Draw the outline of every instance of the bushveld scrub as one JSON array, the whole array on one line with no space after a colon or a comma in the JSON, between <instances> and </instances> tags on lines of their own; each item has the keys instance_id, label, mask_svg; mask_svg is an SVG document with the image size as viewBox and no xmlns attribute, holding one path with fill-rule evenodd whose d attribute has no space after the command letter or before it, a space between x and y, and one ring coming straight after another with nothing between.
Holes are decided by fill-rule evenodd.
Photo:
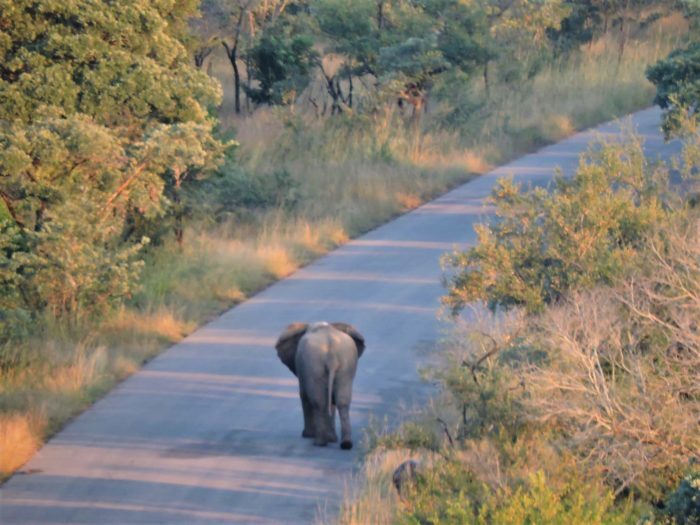
<instances>
[{"instance_id":1,"label":"bushveld scrub","mask_svg":"<svg viewBox=\"0 0 700 525\"><path fill-rule=\"evenodd\" d=\"M127 233L133 243L125 247L120 264L112 266L104 238L81 231L87 221L73 221L70 212L82 203L55 201L64 223L55 223L72 243L91 238L91 245L58 261L59 252L50 251L59 229L48 229L35 241L44 243L47 259L38 260L55 270L52 278L39 276L33 286L45 296L40 301L54 306L33 318L17 308L0 319L16 333L0 348L0 474L7 475L24 462L48 435L156 353L191 332L202 322L330 249L507 158L568 135L575 130L649 104L654 89L643 78L644 68L685 38L685 22L677 17L660 21L631 41L618 64L616 40L606 35L569 57L548 63L524 82L510 82L507 67L493 63L489 91L479 80L434 86L434 97L420 119L390 103L386 92L377 96L377 111L346 111L333 117L317 115L312 103L301 96L297 105L259 109L249 116L233 116L235 95L217 60L210 64L225 88L220 127L234 131L240 147L221 160L211 158L225 140L210 142L211 123L202 104L188 110L158 98L168 119L201 122L194 125L153 130L126 153L142 155L125 160L120 149L76 150L58 148L62 140L75 147L77 133L94 146L103 138L91 120L78 120L75 128L51 125L51 140L43 158L60 167L64 155L74 155L75 167L66 184L78 184L96 162L104 172L102 181L125 184L147 164L153 171L109 220L126 226L123 231L112 224L109 235ZM1 300L20 301L23 292L15 286L16 268L0 265L3 283L12 289ZM84 286L76 282L73 294L65 294L71 276L83 270L91 254L96 264L86 266L92 280ZM193 91L209 102L217 100L219 89L205 82ZM14 230L1 230L2 246L21 246ZM117 208L122 195L119 184L105 200ZM204 180L198 180L215 162L221 162L218 173ZM36 218L45 194L38 191L32 216ZM188 73L181 77L187 82L204 81L200 74ZM85 310L93 304L105 305L95 316ZM166 54L180 68L181 47L176 57ZM98 185L88 199L106 190ZM1 208L0 216L7 219L10 209ZM16 135L21 150L28 142ZM183 164L192 164L193 170L182 171ZM28 128L21 133L44 131ZM140 105L132 114L142 115ZM139 273L138 279L122 279Z\"/></svg>"},{"instance_id":2,"label":"bushveld scrub","mask_svg":"<svg viewBox=\"0 0 700 525\"><path fill-rule=\"evenodd\" d=\"M439 386L439 393L419 422L410 422L391 435L375 439L372 457L386 457L388 449L412 449L402 457L430 457L400 501L394 492L384 493L377 485L397 462L381 471L368 471L367 491L346 502L340 522L352 524L356 514L370 515L369 505L393 510L383 523L580 523L697 522L697 470L700 459L700 338L700 217L694 195L681 187L668 187L666 170L644 164L633 141L609 144L582 162L575 176L546 195L536 189L518 193L496 186L492 197L498 210L512 211L484 228L480 243L461 256L448 258L458 278L450 283L469 292L462 302L447 301L457 313L471 302L475 321L456 320L454 330L446 340L439 362L426 368L425 376ZM686 120L685 149L675 166L690 179L698 179L700 136L695 122ZM535 270L549 260L567 285L550 294L551 282L514 269L526 263ZM607 191L590 192L588 184L601 175L620 178L606 183ZM492 283L519 275L519 282L501 287ZM597 254L589 260L585 254L570 255L572 246ZM514 291L528 290L523 296L534 300L512 300ZM617 249L625 252L625 265L614 262ZM598 241L607 244L603 250L593 249ZM481 257L485 249L498 256ZM588 206L576 205L583 197ZM539 249L522 249L534 243Z\"/></svg>"},{"instance_id":3,"label":"bushveld scrub","mask_svg":"<svg viewBox=\"0 0 700 525\"><path fill-rule=\"evenodd\" d=\"M524 192L519 186L506 179L500 180L493 191L492 199L499 221L477 227L478 245L467 251L458 251L444 259L445 267L458 269L450 279L445 302L455 313L473 301L486 300L490 308L523 306L532 313L560 299L569 289L612 283L643 248L643 240L652 227L666 219L665 196L668 185L667 168L654 168L649 165L639 139L623 137L623 144L601 144L600 148L583 157L573 178L557 177L551 190L540 188Z\"/></svg>"}]
</instances>

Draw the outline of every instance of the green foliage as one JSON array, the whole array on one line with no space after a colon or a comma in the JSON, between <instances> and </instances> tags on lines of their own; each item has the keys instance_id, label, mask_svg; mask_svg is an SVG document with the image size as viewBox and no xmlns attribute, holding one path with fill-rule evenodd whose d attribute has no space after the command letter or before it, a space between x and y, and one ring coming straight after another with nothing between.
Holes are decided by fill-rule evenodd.
<instances>
[{"instance_id":1,"label":"green foliage","mask_svg":"<svg viewBox=\"0 0 700 525\"><path fill-rule=\"evenodd\" d=\"M700 524L700 471L697 471L684 477L677 489L667 497L662 516L675 525L696 525Z\"/></svg>"},{"instance_id":2,"label":"green foliage","mask_svg":"<svg viewBox=\"0 0 700 525\"><path fill-rule=\"evenodd\" d=\"M411 83L421 87L425 86L434 76L448 69L450 65L444 58L442 54L437 48L437 39L431 36L424 38L412 37L394 46L382 48L379 59L379 66L385 75L399 74L406 78L406 83Z\"/></svg>"},{"instance_id":3,"label":"green foliage","mask_svg":"<svg viewBox=\"0 0 700 525\"><path fill-rule=\"evenodd\" d=\"M489 487L480 482L475 475L458 462L449 460L440 463L426 472L421 472L415 482L408 489L405 498L412 502L412 508L399 517L398 523L408 525L432 525L460 523L465 525L476 524L479 507L487 499L490 491Z\"/></svg>"},{"instance_id":4,"label":"green foliage","mask_svg":"<svg viewBox=\"0 0 700 525\"><path fill-rule=\"evenodd\" d=\"M349 57L349 68L357 75L374 72L380 46L380 40L381 36L378 31L376 16L377 4L371 0L361 0L350 3L342 0L317 0L312 3L315 22L321 34L332 41L329 51Z\"/></svg>"},{"instance_id":5,"label":"green foliage","mask_svg":"<svg viewBox=\"0 0 700 525\"><path fill-rule=\"evenodd\" d=\"M556 29L552 28L547 31L547 35L554 43L560 52L569 52L576 49L582 44L590 42L602 32L604 19L602 11L602 6L600 2L593 2L585 0L571 0L566 3L569 9L568 14L562 19L560 27Z\"/></svg>"},{"instance_id":6,"label":"green foliage","mask_svg":"<svg viewBox=\"0 0 700 525\"><path fill-rule=\"evenodd\" d=\"M297 96L302 92L309 82L312 67L316 59L316 54L313 48L314 41L310 35L304 34L293 34L287 24L279 23L267 28L257 42L247 53L251 63L251 76L260 83L258 87L246 88L246 92L253 102L258 103L284 105L293 104Z\"/></svg>"},{"instance_id":7,"label":"green foliage","mask_svg":"<svg viewBox=\"0 0 700 525\"><path fill-rule=\"evenodd\" d=\"M465 4L456 3L447 10L444 28L438 37L440 50L447 61L457 66L464 72L468 74L474 69L484 65L497 57L496 43L490 35L488 18L484 11L470 10Z\"/></svg>"},{"instance_id":8,"label":"green foliage","mask_svg":"<svg viewBox=\"0 0 700 525\"><path fill-rule=\"evenodd\" d=\"M302 197L300 190L300 184L284 169L266 173L250 173L237 166L225 164L222 169L217 171L214 175L198 182L189 189L185 199L189 215L198 220L221 223L232 217L245 220L250 213L259 213L271 209L295 210Z\"/></svg>"},{"instance_id":9,"label":"green foliage","mask_svg":"<svg viewBox=\"0 0 700 525\"><path fill-rule=\"evenodd\" d=\"M524 429L526 415L519 398L522 392L512 368L497 362L476 363L469 360L456 360L453 356L440 366L427 371L427 377L439 384L443 396L445 405L454 407L458 415L458 422L455 438L460 441L480 438L490 435L508 436L513 437ZM499 359L507 360L510 354L503 348Z\"/></svg>"},{"instance_id":10,"label":"green foliage","mask_svg":"<svg viewBox=\"0 0 700 525\"><path fill-rule=\"evenodd\" d=\"M196 1L131 2L96 6L93 2L4 2L0 0L0 196L3 202L2 225L2 255L3 317L19 311L34 315L46 311L57 316L96 315L130 295L140 264L137 256L150 231L134 236L128 225L138 217L153 218L176 210L166 192L167 187L179 188L183 181L212 167L224 146L213 137L208 108L219 101L219 86L190 66L185 45L186 19L195 12Z\"/></svg>"},{"instance_id":11,"label":"green foliage","mask_svg":"<svg viewBox=\"0 0 700 525\"><path fill-rule=\"evenodd\" d=\"M421 474L406 496L412 505L400 517L399 522L412 525L425 524L435 525L459 523L466 525L566 525L576 523L596 525L621 525L629 523L635 518L636 512L630 505L615 506L612 493L584 482L571 472L565 482L554 483L541 471L531 474L512 487L505 487L495 490L479 481L478 477L459 461L445 460L429 471Z\"/></svg>"},{"instance_id":12,"label":"green foliage","mask_svg":"<svg viewBox=\"0 0 700 525\"><path fill-rule=\"evenodd\" d=\"M560 486L553 486L547 479L543 472L539 471L529 477L522 486L513 491L507 490L502 492L496 500L487 502L480 511L478 523L497 525L524 525L528 524L549 525L564 525L576 523L596 525L621 525L630 523L635 517L635 513L629 505L623 505L619 508L614 507L614 497L612 493L583 482L572 473L568 481Z\"/></svg>"},{"instance_id":13,"label":"green foliage","mask_svg":"<svg viewBox=\"0 0 700 525\"><path fill-rule=\"evenodd\" d=\"M484 300L491 308L523 306L530 311L539 311L547 304L554 302L569 290L593 285L611 283L634 261L646 232L664 218L663 194L667 181L667 173L650 166L644 156L640 142L632 137L621 144L605 144L582 160L573 178L557 177L551 192L539 187L522 192L519 186L508 180L500 180L492 194L498 220L477 226L478 243L475 247L445 256L443 266L453 272L448 278L448 294L443 301L456 313L471 301Z\"/></svg>"},{"instance_id":14,"label":"green foliage","mask_svg":"<svg viewBox=\"0 0 700 525\"><path fill-rule=\"evenodd\" d=\"M683 119L688 116L697 120L700 103L700 43L694 43L683 49L678 49L669 54L667 58L660 61L647 69L647 78L656 86L657 92L654 102L664 109L664 119L663 128L667 137L680 133Z\"/></svg>"},{"instance_id":15,"label":"green foliage","mask_svg":"<svg viewBox=\"0 0 700 525\"><path fill-rule=\"evenodd\" d=\"M38 6L32 1L3 0L0 5L0 120L29 122L48 115L64 116L80 113L89 115L102 125L141 129L152 120L163 122L202 121L206 115L205 104L218 100L218 88L201 73L189 67L186 49L180 42L184 22L195 10L195 1L174 2L167 0L149 2L133 1L118 5L98 6L86 0L72 2L48 1Z\"/></svg>"}]
</instances>

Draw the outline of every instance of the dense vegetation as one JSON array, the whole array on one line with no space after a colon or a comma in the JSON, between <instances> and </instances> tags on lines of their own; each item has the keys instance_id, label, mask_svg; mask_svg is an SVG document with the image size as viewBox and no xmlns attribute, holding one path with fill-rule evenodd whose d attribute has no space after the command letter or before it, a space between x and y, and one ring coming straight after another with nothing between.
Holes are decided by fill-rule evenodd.
<instances>
[{"instance_id":1,"label":"dense vegetation","mask_svg":"<svg viewBox=\"0 0 700 525\"><path fill-rule=\"evenodd\" d=\"M520 191L505 179L492 191L498 220L481 226L477 246L444 257L450 276L445 302L455 314L471 303L476 321L458 321L436 364L424 370L427 378L439 386L440 394L418 421L407 423L394 434L373 437L374 459L364 495L346 507L343 522L360 523L381 505L384 518L374 522L494 524L559 523L699 523L700 395L700 340L697 323L700 316L700 214L694 192L700 172L700 131L694 118L683 120L681 128L686 147L676 165L689 184L684 188L669 184L669 165L654 165L645 160L638 137L630 136L618 144L603 144L584 157L571 180L559 179L550 193L537 189ZM417 477L402 490L402 500L378 487L388 482L386 469L397 466L407 456L422 458Z\"/></svg>"},{"instance_id":2,"label":"dense vegetation","mask_svg":"<svg viewBox=\"0 0 700 525\"><path fill-rule=\"evenodd\" d=\"M686 35L693 20L692 2L659 1L629 2L454 0L265 1L245 0L127 0L108 3L0 0L0 465L3 475L20 466L48 434L159 350L192 330L197 324L320 253L508 157L558 139L580 128L648 105L655 89L644 80L644 68L676 47L692 66L697 56ZM571 253L560 260L556 280L543 289L525 286L513 296L453 294L455 307L480 298L500 307L525 304L535 312L564 294L569 287L616 280L627 274L628 253L642 252L655 223L668 215L647 180L630 178L600 208L617 212L618 237L597 240L584 270L570 271ZM692 108L693 94L672 70L679 61L670 56L671 69L648 73L678 123L688 114L672 112L682 103ZM501 188L523 205L558 206L584 186L594 193L610 180L592 172L590 180L565 183L551 202L544 194L516 197L514 188ZM522 248L540 256L536 230L524 235ZM640 191L640 206L617 206L629 195ZM548 262L541 258L531 277L542 281ZM520 211L503 203L506 218L517 222ZM604 265L595 257L613 246ZM604 224L592 224L584 234L594 235ZM493 232L492 238L507 239L507 231ZM504 260L491 262L505 272Z\"/></svg>"},{"instance_id":3,"label":"dense vegetation","mask_svg":"<svg viewBox=\"0 0 700 525\"><path fill-rule=\"evenodd\" d=\"M0 315L3 340L26 332L45 311L56 318L100 314L129 295L138 276L138 253L147 242L150 231L139 224L172 213L182 181L210 166L223 145L212 136L212 122L206 109L220 100L217 84L190 66L187 50L181 42L186 28L183 22L194 13L194 3L181 4L174 11L171 1L87 9L81 2L12 2L2 2L0 62L0 194L3 204Z\"/></svg>"}]
</instances>

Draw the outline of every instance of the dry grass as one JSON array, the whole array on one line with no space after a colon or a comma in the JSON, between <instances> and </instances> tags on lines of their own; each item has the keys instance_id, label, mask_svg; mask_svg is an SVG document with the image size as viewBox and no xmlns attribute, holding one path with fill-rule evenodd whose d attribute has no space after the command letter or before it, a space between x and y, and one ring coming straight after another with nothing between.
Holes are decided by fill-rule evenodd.
<instances>
[{"instance_id":1,"label":"dry grass","mask_svg":"<svg viewBox=\"0 0 700 525\"><path fill-rule=\"evenodd\" d=\"M346 486L344 502L339 516L320 516L317 522L322 523L339 523L343 525L365 525L370 523L374 525L388 525L396 522L396 518L399 510L403 504L392 482L392 476L396 468L405 461L411 459L419 459L417 455L408 449L394 449L377 451L368 456L363 463L362 470Z\"/></svg>"},{"instance_id":2,"label":"dry grass","mask_svg":"<svg viewBox=\"0 0 700 525\"><path fill-rule=\"evenodd\" d=\"M35 452L41 444L41 431L45 424L41 419L27 414L12 413L0 415L0 480L9 475L24 464Z\"/></svg>"},{"instance_id":3,"label":"dry grass","mask_svg":"<svg viewBox=\"0 0 700 525\"><path fill-rule=\"evenodd\" d=\"M549 310L533 328L542 336L533 340L550 355L547 366L534 366L523 376L531 394L526 403L540 420L555 422L567 440L567 446L582 458L581 464L590 470L599 469L618 492L631 488L650 497L658 497L678 481L687 465L700 462L700 341L697 325L700 314L700 218L692 218L668 225L649 244L645 271L640 271L615 289L602 289L572 294L564 304Z\"/></svg>"}]
</instances>

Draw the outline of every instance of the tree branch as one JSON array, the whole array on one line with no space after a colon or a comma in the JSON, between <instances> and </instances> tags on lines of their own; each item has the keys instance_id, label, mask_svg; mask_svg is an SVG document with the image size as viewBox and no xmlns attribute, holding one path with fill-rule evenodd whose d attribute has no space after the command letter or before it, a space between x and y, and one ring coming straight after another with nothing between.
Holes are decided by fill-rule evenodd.
<instances>
[{"instance_id":1,"label":"tree branch","mask_svg":"<svg viewBox=\"0 0 700 525\"><path fill-rule=\"evenodd\" d=\"M10 215L17 225L22 229L26 229L26 225L23 221L19 219L13 205L12 206L12 201L8 195L4 192L0 191L0 195Z\"/></svg>"}]
</instances>

